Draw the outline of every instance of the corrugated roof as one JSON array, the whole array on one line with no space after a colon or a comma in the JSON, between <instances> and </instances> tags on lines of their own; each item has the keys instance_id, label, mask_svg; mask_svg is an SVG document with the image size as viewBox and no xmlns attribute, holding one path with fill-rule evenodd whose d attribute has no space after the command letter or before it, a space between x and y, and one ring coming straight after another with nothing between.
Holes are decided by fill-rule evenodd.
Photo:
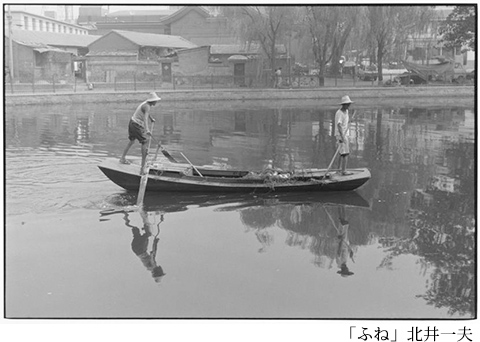
<instances>
[{"instance_id":1,"label":"corrugated roof","mask_svg":"<svg viewBox=\"0 0 480 342\"><path fill-rule=\"evenodd\" d=\"M259 54L261 50L260 45L256 44L251 44L250 46L240 45L224 45L216 44L211 46L210 53L213 54L237 55L246 54ZM276 52L279 54L285 54L286 50L285 46L281 44L276 44Z\"/></svg>"},{"instance_id":2,"label":"corrugated roof","mask_svg":"<svg viewBox=\"0 0 480 342\"><path fill-rule=\"evenodd\" d=\"M134 43L140 46L157 47L180 48L193 48L198 46L191 42L180 36L168 35L156 34L139 32L116 30L111 31L120 35Z\"/></svg>"},{"instance_id":3,"label":"corrugated roof","mask_svg":"<svg viewBox=\"0 0 480 342\"><path fill-rule=\"evenodd\" d=\"M170 10L122 10L106 14L105 16L110 17L120 17L139 16L166 16L170 15L176 11Z\"/></svg>"},{"instance_id":4,"label":"corrugated roof","mask_svg":"<svg viewBox=\"0 0 480 342\"><path fill-rule=\"evenodd\" d=\"M40 53L49 52L65 53L72 54L72 52L67 51L52 47L40 47L38 48L34 48L34 50L40 52Z\"/></svg>"},{"instance_id":5,"label":"corrugated roof","mask_svg":"<svg viewBox=\"0 0 480 342\"><path fill-rule=\"evenodd\" d=\"M133 56L137 56L138 54L137 52L121 51L91 51L93 52L89 52L86 56L90 56L88 57L95 56L105 57L108 56L113 56L117 57L124 56L129 56L129 57Z\"/></svg>"},{"instance_id":6,"label":"corrugated roof","mask_svg":"<svg viewBox=\"0 0 480 342\"><path fill-rule=\"evenodd\" d=\"M44 45L68 47L86 47L101 36L93 35L85 35L71 34L47 32L43 32L23 30L12 30L12 39L17 42L27 45L33 46ZM8 37L8 31L5 31L6 36Z\"/></svg>"},{"instance_id":7,"label":"corrugated roof","mask_svg":"<svg viewBox=\"0 0 480 342\"><path fill-rule=\"evenodd\" d=\"M216 45L211 45L210 52L212 54L258 54L259 52L259 46L257 45L252 45L248 47L247 47L243 45L234 45L232 44L228 45L224 45L214 44Z\"/></svg>"}]
</instances>

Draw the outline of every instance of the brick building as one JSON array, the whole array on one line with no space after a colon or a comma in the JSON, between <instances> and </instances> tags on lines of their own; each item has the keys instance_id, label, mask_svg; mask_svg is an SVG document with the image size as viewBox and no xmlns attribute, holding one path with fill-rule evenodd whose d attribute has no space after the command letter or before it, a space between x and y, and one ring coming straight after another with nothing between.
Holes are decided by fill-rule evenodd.
<instances>
[{"instance_id":1,"label":"brick building","mask_svg":"<svg viewBox=\"0 0 480 342\"><path fill-rule=\"evenodd\" d=\"M79 71L76 61L80 61L87 52L87 46L99 37L90 35L81 35L23 30L12 30L13 72L13 79L17 82L23 82L27 83L43 81L50 82L68 82L72 81L76 71ZM10 56L10 35L6 31L6 38L4 41L5 56Z\"/></svg>"},{"instance_id":2,"label":"brick building","mask_svg":"<svg viewBox=\"0 0 480 342\"><path fill-rule=\"evenodd\" d=\"M170 35L164 35L134 32L128 31L114 30L107 34L96 40L88 46L90 52L86 55L87 69L87 82L113 82L118 79L125 79L131 80L134 76L140 81L160 77L165 82L169 82L171 78L171 70L172 64L176 58L176 51L182 49L195 48L196 45L182 37Z\"/></svg>"},{"instance_id":3,"label":"brick building","mask_svg":"<svg viewBox=\"0 0 480 342\"><path fill-rule=\"evenodd\" d=\"M181 36L199 46L215 44L234 44L237 40L233 34L227 28L227 23L226 18L216 15L215 11L207 10L207 7L201 6L170 6L170 10L151 10L147 11L143 10L119 11L111 13L105 13L102 6L81 6L78 23L82 25L92 27L90 34L103 35L113 30L125 30L137 32L172 35Z\"/></svg>"}]
</instances>

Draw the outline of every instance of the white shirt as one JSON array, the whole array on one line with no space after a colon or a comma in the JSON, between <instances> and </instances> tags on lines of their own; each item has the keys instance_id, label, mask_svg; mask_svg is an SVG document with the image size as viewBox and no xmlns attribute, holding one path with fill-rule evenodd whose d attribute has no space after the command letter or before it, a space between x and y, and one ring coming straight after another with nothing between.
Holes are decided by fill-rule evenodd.
<instances>
[{"instance_id":1,"label":"white shirt","mask_svg":"<svg viewBox=\"0 0 480 342\"><path fill-rule=\"evenodd\" d=\"M338 123L341 126L344 137L348 137L349 135L349 118L348 111L347 109L345 113L340 109L336 111L335 118L335 127L336 137L340 138L341 137L340 133L338 129Z\"/></svg>"}]
</instances>

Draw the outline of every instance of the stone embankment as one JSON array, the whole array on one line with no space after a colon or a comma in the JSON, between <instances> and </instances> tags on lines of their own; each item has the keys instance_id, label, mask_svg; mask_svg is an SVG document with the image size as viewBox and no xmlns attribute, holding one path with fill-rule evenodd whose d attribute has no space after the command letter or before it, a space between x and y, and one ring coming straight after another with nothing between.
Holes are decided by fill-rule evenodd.
<instances>
[{"instance_id":1,"label":"stone embankment","mask_svg":"<svg viewBox=\"0 0 480 342\"><path fill-rule=\"evenodd\" d=\"M288 100L337 100L347 93L351 98L376 100L383 99L410 99L416 102L427 97L430 101L443 98L453 98L474 99L475 93L475 86L427 86L395 87L348 87L304 89L209 89L187 90L156 90L157 94L161 97L163 102L192 101L230 101L263 100L273 101ZM72 93L46 93L24 94L7 94L4 98L6 106L27 105L52 105L59 104L64 105L102 103L137 102L144 100L149 91L112 92L88 91Z\"/></svg>"}]
</instances>

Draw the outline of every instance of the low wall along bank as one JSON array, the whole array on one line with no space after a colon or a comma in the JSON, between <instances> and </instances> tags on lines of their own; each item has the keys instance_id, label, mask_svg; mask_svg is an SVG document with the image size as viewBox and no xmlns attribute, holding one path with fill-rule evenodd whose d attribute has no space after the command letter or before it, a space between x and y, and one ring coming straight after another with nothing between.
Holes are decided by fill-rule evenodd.
<instances>
[{"instance_id":1,"label":"low wall along bank","mask_svg":"<svg viewBox=\"0 0 480 342\"><path fill-rule=\"evenodd\" d=\"M475 86L469 86L435 87L431 86L425 87L417 86L413 87L382 87L360 88L333 88L299 89L273 89L253 90L247 89L203 90L156 90L157 94L161 97L163 102L176 101L207 101L238 100L242 101L249 100L324 100L329 99L338 100L344 95L348 95L352 98L373 99L414 98L418 100L422 98L457 97L474 99L475 93ZM80 104L90 103L129 102L138 102L146 99L148 92L143 91L131 92L86 92L51 94L20 94L8 95L4 97L6 106L27 105Z\"/></svg>"}]
</instances>

